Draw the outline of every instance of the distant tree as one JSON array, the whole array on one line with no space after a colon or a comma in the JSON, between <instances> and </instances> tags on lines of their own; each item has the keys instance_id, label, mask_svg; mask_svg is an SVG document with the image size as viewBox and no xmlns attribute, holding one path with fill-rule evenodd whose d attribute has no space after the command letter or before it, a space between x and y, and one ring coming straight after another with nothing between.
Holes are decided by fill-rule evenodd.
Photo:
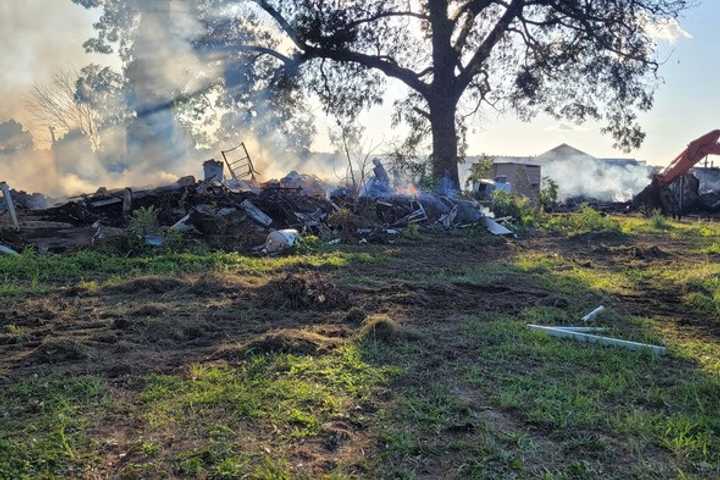
<instances>
[{"instance_id":1,"label":"distant tree","mask_svg":"<svg viewBox=\"0 0 720 480\"><path fill-rule=\"evenodd\" d=\"M9 155L25 151L32 150L34 144L32 135L24 129L21 123L12 119L7 121L0 123L0 155Z\"/></svg>"},{"instance_id":2,"label":"distant tree","mask_svg":"<svg viewBox=\"0 0 720 480\"><path fill-rule=\"evenodd\" d=\"M200 8L208 32L206 45L230 63L237 62L242 85L260 85L269 89L285 88L312 91L320 97L328 111L352 120L362 108L381 102L388 77L404 83L410 93L404 101L398 103L396 120L408 123L416 143L428 135L432 138L432 172L435 178L447 177L459 189L458 161L468 120L486 104L496 109L513 111L526 121L539 112L574 121L603 120L618 146L627 149L639 146L645 137L637 122L637 112L651 109L658 68L655 45L647 27L654 22L677 18L692 0L274 0L207 0L203 2L174 2ZM85 45L96 51L109 51L115 42L122 53L128 45L123 32L132 31L133 19L124 13L139 2L127 0L72 0L87 7L101 7L105 10L96 26L99 35Z\"/></svg>"},{"instance_id":3,"label":"distant tree","mask_svg":"<svg viewBox=\"0 0 720 480\"><path fill-rule=\"evenodd\" d=\"M38 83L34 85L27 102L28 109L32 114L36 130L42 128L52 130L54 135L61 136L73 130L78 130L88 137L94 149L99 147L100 142L96 114L90 106L76 102L76 82L80 72L67 69L56 72L49 83Z\"/></svg>"}]
</instances>

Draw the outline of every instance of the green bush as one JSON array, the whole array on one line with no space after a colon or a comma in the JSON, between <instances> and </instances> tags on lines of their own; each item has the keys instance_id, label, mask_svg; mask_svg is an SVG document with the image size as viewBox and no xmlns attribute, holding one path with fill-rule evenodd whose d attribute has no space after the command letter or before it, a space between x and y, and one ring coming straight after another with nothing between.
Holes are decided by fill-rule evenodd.
<instances>
[{"instance_id":1,"label":"green bush","mask_svg":"<svg viewBox=\"0 0 720 480\"><path fill-rule=\"evenodd\" d=\"M557 183L553 180L547 177L543 178L543 183L539 198L541 207L542 207L543 211L550 211L556 206L558 198L558 194L559 188Z\"/></svg>"},{"instance_id":2,"label":"green bush","mask_svg":"<svg viewBox=\"0 0 720 480\"><path fill-rule=\"evenodd\" d=\"M502 191L497 191L493 193L492 211L497 218L511 217L513 228L516 232L521 232L540 225L542 219L542 215L539 209L532 205L527 198Z\"/></svg>"},{"instance_id":3,"label":"green bush","mask_svg":"<svg viewBox=\"0 0 720 480\"><path fill-rule=\"evenodd\" d=\"M153 206L148 207L142 207L134 211L128 225L128 232L131 237L144 238L145 235L159 233L159 224L158 217L159 211Z\"/></svg>"}]
</instances>

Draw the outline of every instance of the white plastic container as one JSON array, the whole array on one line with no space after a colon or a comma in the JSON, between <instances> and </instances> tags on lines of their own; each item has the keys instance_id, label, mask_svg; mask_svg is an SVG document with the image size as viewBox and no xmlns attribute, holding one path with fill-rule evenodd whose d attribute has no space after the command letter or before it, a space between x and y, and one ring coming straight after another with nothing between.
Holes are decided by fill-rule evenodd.
<instances>
[{"instance_id":1,"label":"white plastic container","mask_svg":"<svg viewBox=\"0 0 720 480\"><path fill-rule=\"evenodd\" d=\"M263 249L266 253L270 254L279 253L293 247L301 237L298 231L294 229L286 229L271 232L268 236Z\"/></svg>"}]
</instances>

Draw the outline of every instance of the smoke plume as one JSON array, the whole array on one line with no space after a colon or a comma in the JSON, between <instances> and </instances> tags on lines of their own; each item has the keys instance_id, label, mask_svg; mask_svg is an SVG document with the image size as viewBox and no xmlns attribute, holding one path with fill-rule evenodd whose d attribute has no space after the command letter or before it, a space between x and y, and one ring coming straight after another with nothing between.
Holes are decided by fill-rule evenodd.
<instances>
[{"instance_id":1,"label":"smoke plume","mask_svg":"<svg viewBox=\"0 0 720 480\"><path fill-rule=\"evenodd\" d=\"M555 181L559 188L558 197L561 202L571 198L584 197L606 202L624 202L629 200L647 186L654 169L644 164L628 162L615 162L598 159L588 156L575 156L565 157L556 156L542 159L542 175Z\"/></svg>"}]
</instances>

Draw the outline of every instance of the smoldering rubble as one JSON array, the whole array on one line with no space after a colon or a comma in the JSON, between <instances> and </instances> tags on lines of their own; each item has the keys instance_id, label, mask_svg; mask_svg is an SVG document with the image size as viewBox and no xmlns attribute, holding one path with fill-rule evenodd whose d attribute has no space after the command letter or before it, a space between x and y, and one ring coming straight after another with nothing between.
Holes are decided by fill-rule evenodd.
<instances>
[{"instance_id":1,"label":"smoldering rubble","mask_svg":"<svg viewBox=\"0 0 720 480\"><path fill-rule=\"evenodd\" d=\"M376 162L375 174L357 198L346 188L330 186L315 176L292 172L282 179L261 184L255 181L226 180L214 170L206 171L206 179L198 180L189 176L180 179L174 184L144 190L99 188L95 193L81 195L51 206L42 195L13 191L9 192L19 224L14 225L9 216L7 199L0 200L0 244L17 253L30 247L37 251L58 253L107 245L122 246L127 250L140 244L142 248L162 247L171 240L182 236L183 241L200 243L210 248L264 254L275 254L293 247L304 237L312 235L332 244L343 242L363 243L374 242L390 242L412 224L421 228L443 230L480 225L501 236L513 233L490 219L491 214L477 202L457 195L425 192L414 194L400 194L393 189L382 164Z\"/></svg>"}]
</instances>

